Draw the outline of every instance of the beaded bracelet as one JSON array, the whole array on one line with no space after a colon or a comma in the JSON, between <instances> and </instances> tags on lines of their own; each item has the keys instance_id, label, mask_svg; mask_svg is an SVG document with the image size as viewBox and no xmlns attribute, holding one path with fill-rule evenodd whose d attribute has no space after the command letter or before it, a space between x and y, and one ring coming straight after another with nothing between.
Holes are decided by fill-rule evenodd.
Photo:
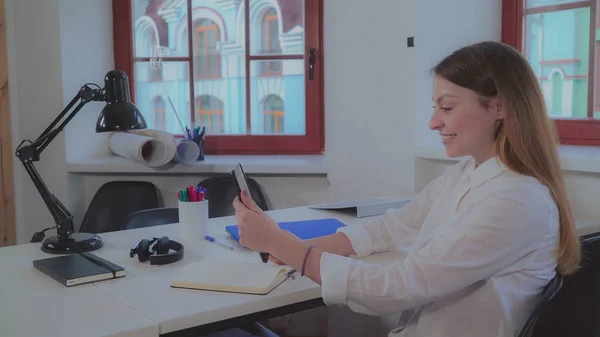
<instances>
[{"instance_id":1,"label":"beaded bracelet","mask_svg":"<svg viewBox=\"0 0 600 337\"><path fill-rule=\"evenodd\" d=\"M316 247L313 245L311 245L307 250L305 254L302 266L301 272L301 276L302 278L305 274L305 269L309 254L312 249Z\"/></svg>"}]
</instances>

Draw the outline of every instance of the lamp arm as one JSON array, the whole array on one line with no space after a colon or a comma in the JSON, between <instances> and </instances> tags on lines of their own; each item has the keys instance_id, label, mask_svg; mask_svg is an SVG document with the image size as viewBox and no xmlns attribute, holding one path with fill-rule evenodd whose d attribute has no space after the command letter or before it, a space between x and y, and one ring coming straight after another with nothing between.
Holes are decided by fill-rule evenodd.
<instances>
[{"instance_id":1,"label":"lamp arm","mask_svg":"<svg viewBox=\"0 0 600 337\"><path fill-rule=\"evenodd\" d=\"M87 84L80 88L77 94L36 140L32 145L37 144L37 156L39 161L39 155L45 148L64 128L75 116L85 104L91 101L104 101L105 97L104 90L94 84L99 89L93 89ZM58 123L72 108L79 99L80 102L61 124L55 129L54 128Z\"/></svg>"},{"instance_id":2,"label":"lamp arm","mask_svg":"<svg viewBox=\"0 0 600 337\"><path fill-rule=\"evenodd\" d=\"M22 161L26 171L30 177L52 216L56 225L59 238L67 239L70 234L74 232L73 217L72 215L60 201L56 196L51 193L40 176L32 161Z\"/></svg>"},{"instance_id":3,"label":"lamp arm","mask_svg":"<svg viewBox=\"0 0 600 337\"><path fill-rule=\"evenodd\" d=\"M49 190L36 169L33 162L39 161L40 155L43 151L75 116L81 109L86 104L91 101L104 101L105 97L104 90L99 87L95 90L86 84L79 91L75 97L71 101L42 133L37 139L33 142L27 140L22 142L17 148L15 154L20 160L51 214L57 227L58 236L62 240L67 240L70 234L74 233L73 217L66 207ZM66 119L59 124L60 120L69 113ZM81 102L73 109L78 100ZM69 112L72 108L73 112Z\"/></svg>"}]
</instances>

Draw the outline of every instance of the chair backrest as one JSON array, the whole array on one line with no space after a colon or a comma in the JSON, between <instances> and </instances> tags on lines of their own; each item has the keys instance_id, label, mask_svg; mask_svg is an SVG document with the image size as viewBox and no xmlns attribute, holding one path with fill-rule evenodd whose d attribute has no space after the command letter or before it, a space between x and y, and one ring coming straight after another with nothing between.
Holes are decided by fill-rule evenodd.
<instances>
[{"instance_id":1,"label":"chair backrest","mask_svg":"<svg viewBox=\"0 0 600 337\"><path fill-rule=\"evenodd\" d=\"M91 233L100 233L120 230L122 222L127 215L133 212L141 210L160 207L159 202L159 191L155 185L149 182L141 181L111 181L101 186L94 196L86 212L79 231Z\"/></svg>"},{"instance_id":2,"label":"chair backrest","mask_svg":"<svg viewBox=\"0 0 600 337\"><path fill-rule=\"evenodd\" d=\"M555 296L559 293L562 287L563 283L563 279L561 275L557 273L553 279L546 285L542 294L542 298L540 302L536 307L524 325L518 337L531 337L533 333L540 314L546 307L550 301Z\"/></svg>"},{"instance_id":3,"label":"chair backrest","mask_svg":"<svg viewBox=\"0 0 600 337\"><path fill-rule=\"evenodd\" d=\"M545 307L540 314L532 336L537 337L594 337L600 335L600 326L598 318L600 313L600 233L596 233L582 237L582 259L580 268L576 273L563 277L563 288Z\"/></svg>"},{"instance_id":4,"label":"chair backrest","mask_svg":"<svg viewBox=\"0 0 600 337\"><path fill-rule=\"evenodd\" d=\"M147 227L162 225L179 222L178 208L174 207L175 208L158 208L142 210L131 213L126 216L120 228L124 230Z\"/></svg>"},{"instance_id":5,"label":"chair backrest","mask_svg":"<svg viewBox=\"0 0 600 337\"><path fill-rule=\"evenodd\" d=\"M230 175L223 175L204 179L197 185L204 187L207 191L205 196L209 203L209 218L213 218L232 215L235 214L232 204L237 194L235 183L233 179ZM254 200L261 209L265 211L269 210L266 196L258 182L252 178L247 177L250 192Z\"/></svg>"}]
</instances>

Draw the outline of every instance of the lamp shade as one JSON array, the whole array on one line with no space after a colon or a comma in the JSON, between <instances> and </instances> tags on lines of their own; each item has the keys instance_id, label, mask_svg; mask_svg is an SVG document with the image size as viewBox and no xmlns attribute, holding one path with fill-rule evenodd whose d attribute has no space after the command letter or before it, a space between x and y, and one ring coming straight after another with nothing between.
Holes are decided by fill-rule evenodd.
<instances>
[{"instance_id":1,"label":"lamp shade","mask_svg":"<svg viewBox=\"0 0 600 337\"><path fill-rule=\"evenodd\" d=\"M147 128L146 122L141 113L131 101L130 97L128 77L125 72L118 70L110 70L105 77L105 92L107 104L101 112L98 118L96 128L96 132L122 131Z\"/></svg>"}]
</instances>

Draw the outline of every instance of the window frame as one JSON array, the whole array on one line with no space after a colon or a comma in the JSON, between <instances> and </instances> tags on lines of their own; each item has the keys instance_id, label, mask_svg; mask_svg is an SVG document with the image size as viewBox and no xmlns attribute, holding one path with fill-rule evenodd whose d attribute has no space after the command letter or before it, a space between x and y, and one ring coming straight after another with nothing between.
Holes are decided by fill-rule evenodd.
<instances>
[{"instance_id":1,"label":"window frame","mask_svg":"<svg viewBox=\"0 0 600 337\"><path fill-rule=\"evenodd\" d=\"M205 154L265 154L269 155L286 154L324 154L324 108L323 33L323 0L304 0L304 46L303 55L298 54L290 55L250 55L250 24L249 11L245 9L245 20L246 88L246 93L250 91L250 61L291 60L304 59L305 88L305 135L208 135L205 140ZM129 84L132 100L135 105L134 72L134 58L132 0L113 0L113 33L115 68L122 70L129 76ZM316 51L316 61L313 66L313 80L309 79L309 58L311 50ZM188 61L192 56L184 57L163 57L163 61ZM250 109L246 109L246 129L250 131ZM190 104L195 104L195 94L193 90L193 85L190 85ZM250 106L251 96L246 94L246 106ZM191 1L187 1L188 13L192 13ZM248 8L249 0L243 0L244 8ZM191 22L188 22L188 34L191 34ZM194 115L197 107L191 106L190 110ZM173 135L177 137L183 137L183 135Z\"/></svg>"},{"instance_id":2,"label":"window frame","mask_svg":"<svg viewBox=\"0 0 600 337\"><path fill-rule=\"evenodd\" d=\"M589 58L587 118L553 118L561 144L570 145L577 145L600 146L600 119L594 119L589 116L593 116L594 107L600 105L600 76L596 76L595 72L600 70L600 51L590 52ZM523 28L527 14L585 7L590 7L590 51L596 50L596 32L597 26L600 21L600 14L597 9L599 0L585 0L533 8L525 11L525 0L502 0L502 16L501 41L523 52Z\"/></svg>"}]
</instances>

